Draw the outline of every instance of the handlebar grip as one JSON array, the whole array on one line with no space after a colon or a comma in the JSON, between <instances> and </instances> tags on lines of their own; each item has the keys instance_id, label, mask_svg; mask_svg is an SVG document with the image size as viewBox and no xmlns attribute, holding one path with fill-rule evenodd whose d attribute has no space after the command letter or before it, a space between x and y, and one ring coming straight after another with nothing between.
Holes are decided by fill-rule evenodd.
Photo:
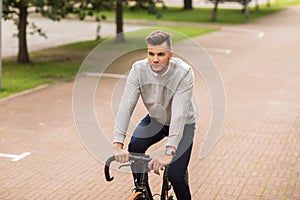
<instances>
[{"instance_id":1,"label":"handlebar grip","mask_svg":"<svg viewBox=\"0 0 300 200\"><path fill-rule=\"evenodd\" d=\"M106 162L104 170L105 174L106 181L110 182L111 181L115 178L114 177L110 177L109 169L110 167L111 162L115 160L115 158L116 157L112 156L108 158Z\"/></svg>"}]
</instances>

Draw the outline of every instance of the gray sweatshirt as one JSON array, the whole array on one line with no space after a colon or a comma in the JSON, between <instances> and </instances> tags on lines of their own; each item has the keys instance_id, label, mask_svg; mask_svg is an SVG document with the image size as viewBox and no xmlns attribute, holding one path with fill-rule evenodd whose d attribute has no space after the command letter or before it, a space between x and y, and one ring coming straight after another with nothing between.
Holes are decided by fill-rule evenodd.
<instances>
[{"instance_id":1,"label":"gray sweatshirt","mask_svg":"<svg viewBox=\"0 0 300 200\"><path fill-rule=\"evenodd\" d=\"M114 129L114 142L124 143L125 138L131 116L139 98L141 96L143 102L151 117L154 118L161 123L169 126L169 134L166 146L170 146L177 147L182 137L184 125L195 123L196 109L192 101L194 81L194 75L191 66L186 63L182 60L178 58L171 58L168 69L163 75L158 75L152 71L147 59L141 60L134 63L129 73L124 91L117 114Z\"/></svg>"}]
</instances>

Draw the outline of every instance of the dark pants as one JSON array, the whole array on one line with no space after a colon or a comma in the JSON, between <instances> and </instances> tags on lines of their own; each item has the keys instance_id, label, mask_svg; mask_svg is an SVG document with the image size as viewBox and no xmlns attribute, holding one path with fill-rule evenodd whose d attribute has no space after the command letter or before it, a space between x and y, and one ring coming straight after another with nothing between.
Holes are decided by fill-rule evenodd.
<instances>
[{"instance_id":1,"label":"dark pants","mask_svg":"<svg viewBox=\"0 0 300 200\"><path fill-rule=\"evenodd\" d=\"M177 200L191 200L191 195L188 183L186 179L187 168L189 163L192 149L195 128L195 124L186 124L183 132L183 136L177 148L176 155L173 160L170 166L168 177L172 185L177 198ZM135 130L129 144L129 152L134 153L145 153L148 148L152 145L160 141L165 137L169 135L169 126L165 126L161 124L154 119L147 115L140 123ZM134 176L135 178L140 179L135 173Z\"/></svg>"}]
</instances>

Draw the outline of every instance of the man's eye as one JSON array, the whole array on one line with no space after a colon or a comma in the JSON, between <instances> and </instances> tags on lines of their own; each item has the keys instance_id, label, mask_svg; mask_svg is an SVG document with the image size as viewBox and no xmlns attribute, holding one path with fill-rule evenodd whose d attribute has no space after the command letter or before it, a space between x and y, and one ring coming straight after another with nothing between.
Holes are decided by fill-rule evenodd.
<instances>
[{"instance_id":1,"label":"man's eye","mask_svg":"<svg viewBox=\"0 0 300 200\"><path fill-rule=\"evenodd\" d=\"M158 56L164 56L166 54L164 53L158 53Z\"/></svg>"},{"instance_id":2,"label":"man's eye","mask_svg":"<svg viewBox=\"0 0 300 200\"><path fill-rule=\"evenodd\" d=\"M149 52L148 54L151 56L154 56L154 53Z\"/></svg>"}]
</instances>

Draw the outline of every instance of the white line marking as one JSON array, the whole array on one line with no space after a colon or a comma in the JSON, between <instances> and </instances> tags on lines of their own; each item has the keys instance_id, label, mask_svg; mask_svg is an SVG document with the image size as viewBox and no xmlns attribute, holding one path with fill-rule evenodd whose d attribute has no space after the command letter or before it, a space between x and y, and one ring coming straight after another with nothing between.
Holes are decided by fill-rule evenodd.
<instances>
[{"instance_id":1,"label":"white line marking","mask_svg":"<svg viewBox=\"0 0 300 200\"><path fill-rule=\"evenodd\" d=\"M32 154L30 153L32 152L25 152L19 155L10 154L0 153L0 157L11 158L12 158L11 161L14 162L18 161Z\"/></svg>"},{"instance_id":2,"label":"white line marking","mask_svg":"<svg viewBox=\"0 0 300 200\"><path fill-rule=\"evenodd\" d=\"M117 74L107 73L102 73L102 74L100 73L86 72L85 75L93 77L98 77L113 78L122 79L126 79L128 75Z\"/></svg>"},{"instance_id":3,"label":"white line marking","mask_svg":"<svg viewBox=\"0 0 300 200\"><path fill-rule=\"evenodd\" d=\"M265 35L266 34L262 31L250 29L242 28L233 28L223 27L222 30L229 32L244 33L255 34L258 39L260 39L264 37Z\"/></svg>"},{"instance_id":4,"label":"white line marking","mask_svg":"<svg viewBox=\"0 0 300 200\"><path fill-rule=\"evenodd\" d=\"M265 35L265 33L264 32L260 32L257 34L257 38L260 39L264 37Z\"/></svg>"},{"instance_id":5,"label":"white line marking","mask_svg":"<svg viewBox=\"0 0 300 200\"><path fill-rule=\"evenodd\" d=\"M208 51L217 53L230 54L231 52L231 50L230 49L216 48L203 48ZM191 51L195 50L199 50L201 48L196 47L186 46L179 46L181 47L174 48L174 51L175 53L179 51L180 50L184 50L188 51L187 50Z\"/></svg>"},{"instance_id":6,"label":"white line marking","mask_svg":"<svg viewBox=\"0 0 300 200\"><path fill-rule=\"evenodd\" d=\"M206 48L207 51L218 53L229 54L231 54L231 50L229 49L214 48Z\"/></svg>"}]
</instances>

